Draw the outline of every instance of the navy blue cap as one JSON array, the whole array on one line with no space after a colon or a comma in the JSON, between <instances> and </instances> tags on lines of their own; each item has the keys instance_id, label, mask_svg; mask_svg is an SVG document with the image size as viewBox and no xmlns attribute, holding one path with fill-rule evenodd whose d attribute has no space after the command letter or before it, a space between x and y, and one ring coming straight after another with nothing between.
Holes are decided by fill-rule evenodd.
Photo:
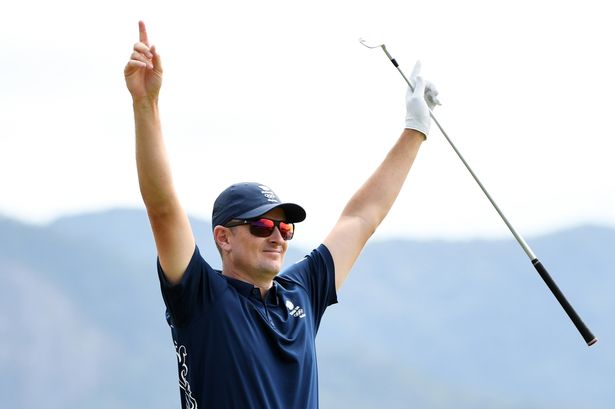
<instances>
[{"instance_id":1,"label":"navy blue cap","mask_svg":"<svg viewBox=\"0 0 615 409\"><path fill-rule=\"evenodd\" d=\"M214 203L212 215L212 228L218 225L224 225L234 219L250 219L258 217L276 208L284 209L286 221L290 223L296 223L305 220L306 216L305 210L299 205L292 203L283 203L275 193L270 188L265 185L257 183L239 183L230 186L221 193Z\"/></svg>"}]
</instances>

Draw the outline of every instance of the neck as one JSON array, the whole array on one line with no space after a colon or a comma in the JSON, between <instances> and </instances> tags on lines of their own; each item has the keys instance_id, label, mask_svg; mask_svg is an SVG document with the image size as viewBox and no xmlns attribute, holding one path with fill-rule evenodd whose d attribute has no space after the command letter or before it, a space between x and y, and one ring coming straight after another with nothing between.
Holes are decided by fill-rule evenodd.
<instances>
[{"instance_id":1,"label":"neck","mask_svg":"<svg viewBox=\"0 0 615 409\"><path fill-rule=\"evenodd\" d=\"M260 290L261 296L263 299L267 292L273 285L273 280L270 278L260 278L253 276L237 270L223 268L222 274L229 277L249 283L256 287Z\"/></svg>"}]
</instances>

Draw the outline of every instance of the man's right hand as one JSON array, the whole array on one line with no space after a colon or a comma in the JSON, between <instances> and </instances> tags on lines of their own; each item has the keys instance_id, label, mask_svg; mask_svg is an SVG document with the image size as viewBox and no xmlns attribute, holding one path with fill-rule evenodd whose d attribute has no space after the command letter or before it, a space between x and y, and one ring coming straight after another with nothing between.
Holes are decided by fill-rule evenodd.
<instances>
[{"instance_id":1,"label":"man's right hand","mask_svg":"<svg viewBox=\"0 0 615 409\"><path fill-rule=\"evenodd\" d=\"M132 96L135 122L137 171L141 193L148 215L154 236L159 260L166 278L170 284L177 284L181 279L195 250L195 243L189 220L180 203L174 188L169 161L163 139L157 102L162 80L162 69L161 60L154 47L149 44L145 24L139 21L139 41L134 46L134 50L124 70L127 87Z\"/></svg>"},{"instance_id":2,"label":"man's right hand","mask_svg":"<svg viewBox=\"0 0 615 409\"><path fill-rule=\"evenodd\" d=\"M150 46L147 35L145 24L139 20L139 41L135 44L129 61L126 65L124 71L125 78L128 89L135 101L140 99L147 98L154 101L157 100L162 81L162 67L160 55L156 51L155 46Z\"/></svg>"}]
</instances>

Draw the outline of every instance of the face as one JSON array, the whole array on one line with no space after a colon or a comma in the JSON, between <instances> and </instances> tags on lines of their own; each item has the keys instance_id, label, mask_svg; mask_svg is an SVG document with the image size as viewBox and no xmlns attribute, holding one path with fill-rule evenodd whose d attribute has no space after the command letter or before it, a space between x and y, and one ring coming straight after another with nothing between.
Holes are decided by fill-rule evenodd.
<instances>
[{"instance_id":1,"label":"face","mask_svg":"<svg viewBox=\"0 0 615 409\"><path fill-rule=\"evenodd\" d=\"M244 275L244 280L248 278L252 280L271 280L281 270L288 244L282 237L277 227L269 237L258 237L251 234L248 224L229 228L225 228L228 232L223 248L224 260L224 270L240 277ZM285 215L282 209L277 208L261 216L274 220L285 220Z\"/></svg>"}]
</instances>

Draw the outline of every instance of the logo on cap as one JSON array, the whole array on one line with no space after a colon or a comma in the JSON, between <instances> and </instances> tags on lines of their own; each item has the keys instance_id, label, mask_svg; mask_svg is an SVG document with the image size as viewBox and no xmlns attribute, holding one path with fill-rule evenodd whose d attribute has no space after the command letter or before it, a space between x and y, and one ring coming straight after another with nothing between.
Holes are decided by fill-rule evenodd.
<instances>
[{"instance_id":1,"label":"logo on cap","mask_svg":"<svg viewBox=\"0 0 615 409\"><path fill-rule=\"evenodd\" d=\"M279 203L279 201L274 192L268 187L264 185L259 185L258 187L260 188L263 195L267 200L267 201L275 203Z\"/></svg>"}]
</instances>

